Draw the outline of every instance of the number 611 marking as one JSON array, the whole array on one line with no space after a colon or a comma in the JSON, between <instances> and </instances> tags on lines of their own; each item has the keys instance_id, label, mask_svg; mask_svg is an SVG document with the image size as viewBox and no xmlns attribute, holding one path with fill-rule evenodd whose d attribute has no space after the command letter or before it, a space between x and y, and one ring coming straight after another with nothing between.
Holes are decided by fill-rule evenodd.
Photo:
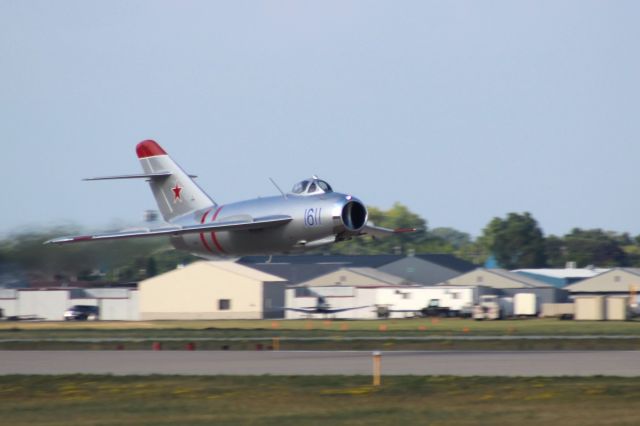
<instances>
[{"instance_id":1,"label":"number 611 marking","mask_svg":"<svg viewBox=\"0 0 640 426\"><path fill-rule=\"evenodd\" d=\"M315 208L310 208L305 210L304 217L304 223L306 227L312 227L321 225L321 214L322 208L313 209Z\"/></svg>"}]
</instances>

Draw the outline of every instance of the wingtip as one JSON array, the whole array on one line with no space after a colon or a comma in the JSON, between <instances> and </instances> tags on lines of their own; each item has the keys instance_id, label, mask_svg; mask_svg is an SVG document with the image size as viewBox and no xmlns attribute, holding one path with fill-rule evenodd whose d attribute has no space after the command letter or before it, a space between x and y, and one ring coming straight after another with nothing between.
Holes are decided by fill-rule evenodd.
<instances>
[{"instance_id":1,"label":"wingtip","mask_svg":"<svg viewBox=\"0 0 640 426\"><path fill-rule=\"evenodd\" d=\"M417 230L417 228L396 228L395 230L394 228L394 233L409 233L416 232Z\"/></svg>"},{"instance_id":2,"label":"wingtip","mask_svg":"<svg viewBox=\"0 0 640 426\"><path fill-rule=\"evenodd\" d=\"M67 243L79 242L84 241L89 241L94 239L93 236L77 236L73 237L63 237L51 239L44 242L43 245L59 245Z\"/></svg>"}]
</instances>

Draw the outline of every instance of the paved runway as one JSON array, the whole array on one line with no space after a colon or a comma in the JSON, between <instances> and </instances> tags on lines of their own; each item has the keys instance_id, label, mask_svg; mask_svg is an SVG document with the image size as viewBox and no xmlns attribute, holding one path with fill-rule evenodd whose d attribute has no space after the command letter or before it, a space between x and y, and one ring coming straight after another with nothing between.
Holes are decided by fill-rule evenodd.
<instances>
[{"instance_id":1,"label":"paved runway","mask_svg":"<svg viewBox=\"0 0 640 426\"><path fill-rule=\"evenodd\" d=\"M345 375L372 374L372 353L367 351L281 351L277 352L227 351L0 351L0 374L68 374L75 373L128 375L132 374L227 375L319 375L332 374ZM593 375L640 376L640 351L512 351L488 352L397 351L382 352L382 370L384 375L450 375L467 376L474 375L497 376L586 376Z\"/></svg>"}]
</instances>

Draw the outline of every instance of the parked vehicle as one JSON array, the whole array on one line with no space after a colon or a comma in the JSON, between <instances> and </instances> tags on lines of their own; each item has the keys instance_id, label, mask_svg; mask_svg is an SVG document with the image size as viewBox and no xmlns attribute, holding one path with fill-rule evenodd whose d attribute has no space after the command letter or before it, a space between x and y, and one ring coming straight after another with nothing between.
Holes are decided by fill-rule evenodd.
<instances>
[{"instance_id":1,"label":"parked vehicle","mask_svg":"<svg viewBox=\"0 0 640 426\"><path fill-rule=\"evenodd\" d=\"M392 309L388 306L382 305L376 307L377 317L384 319L390 317L392 313L402 313L416 317L454 317L459 316L461 311L457 310L454 310L447 306L442 306L440 299L434 298L429 300L428 304L425 307L417 309Z\"/></svg>"},{"instance_id":2,"label":"parked vehicle","mask_svg":"<svg viewBox=\"0 0 640 426\"><path fill-rule=\"evenodd\" d=\"M537 315L537 308L536 295L532 293L519 293L514 295L514 316L519 317L527 316L532 317Z\"/></svg>"},{"instance_id":3,"label":"parked vehicle","mask_svg":"<svg viewBox=\"0 0 640 426\"><path fill-rule=\"evenodd\" d=\"M482 295L478 304L474 305L473 318L476 320L495 320L500 319L500 305L498 296L494 295Z\"/></svg>"},{"instance_id":4,"label":"parked vehicle","mask_svg":"<svg viewBox=\"0 0 640 426\"><path fill-rule=\"evenodd\" d=\"M431 299L426 307L423 308L419 311L419 315L423 317L444 317L457 316L457 312L451 310L449 307L441 306L440 299Z\"/></svg>"},{"instance_id":5,"label":"parked vehicle","mask_svg":"<svg viewBox=\"0 0 640 426\"><path fill-rule=\"evenodd\" d=\"M97 306L89 305L75 305L70 308L64 312L64 317L66 321L73 320L99 320L99 309Z\"/></svg>"}]
</instances>

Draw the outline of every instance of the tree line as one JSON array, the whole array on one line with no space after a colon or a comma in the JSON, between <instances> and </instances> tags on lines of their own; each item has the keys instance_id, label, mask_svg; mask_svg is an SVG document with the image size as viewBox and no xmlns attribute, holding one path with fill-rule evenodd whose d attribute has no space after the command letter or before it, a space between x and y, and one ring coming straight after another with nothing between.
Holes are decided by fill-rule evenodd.
<instances>
[{"instance_id":1,"label":"tree line","mask_svg":"<svg viewBox=\"0 0 640 426\"><path fill-rule=\"evenodd\" d=\"M311 253L358 254L449 253L481 266L491 257L502 267L507 269L551 267L560 268L573 261L579 267L640 266L640 236L599 229L574 229L562 236L546 235L531 213L510 213L503 217L493 218L476 239L467 233L448 227L429 228L427 221L400 203L395 203L388 211L369 206L369 220L379 226L394 228L416 227L419 231L380 239L357 238L315 250ZM166 239L123 240L62 246L43 246L42 242L55 236L82 233L82 229L65 227L38 232L17 233L0 240L0 279L10 273L21 272L32 279L51 280L96 280L114 282L137 281L175 268L177 264L191 262L198 259L190 254L173 250Z\"/></svg>"},{"instance_id":2,"label":"tree line","mask_svg":"<svg viewBox=\"0 0 640 426\"><path fill-rule=\"evenodd\" d=\"M420 231L410 234L403 234L384 239L375 240L367 239L355 239L336 245L330 250L334 253L364 254L399 253L449 253L479 265L484 264L489 257L494 257L499 266L506 269L533 268L563 268L568 262L573 262L579 267L595 266L602 267L627 266L640 266L640 236L633 237L626 233L621 233L599 229L585 229L575 228L565 235L561 236L551 235L545 236L541 227L530 213L510 213L503 217L493 218L482 231L481 235L474 239L470 234L448 227L428 228L427 221L412 212L404 205L397 203L389 209L385 211L370 207L370 219L378 225L390 228L417 227Z\"/></svg>"}]
</instances>

